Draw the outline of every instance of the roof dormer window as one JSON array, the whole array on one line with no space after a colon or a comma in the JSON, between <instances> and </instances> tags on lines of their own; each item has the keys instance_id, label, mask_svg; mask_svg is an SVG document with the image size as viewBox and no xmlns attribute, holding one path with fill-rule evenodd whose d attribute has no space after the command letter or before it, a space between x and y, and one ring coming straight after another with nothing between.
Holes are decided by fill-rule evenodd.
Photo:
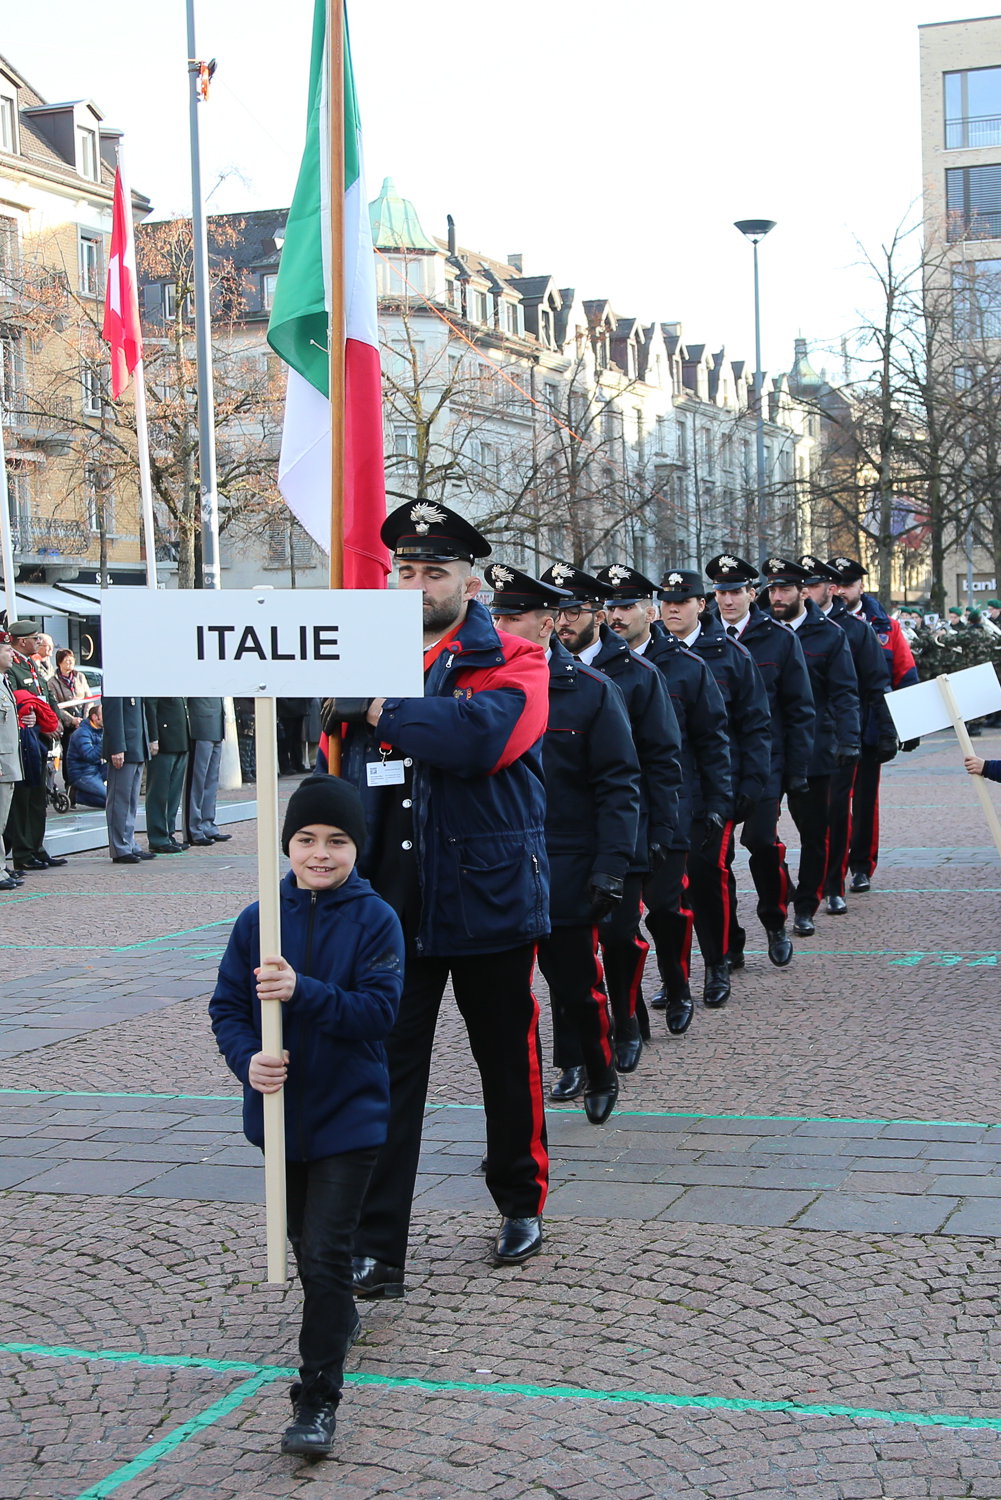
<instances>
[{"instance_id":1,"label":"roof dormer window","mask_svg":"<svg viewBox=\"0 0 1001 1500\"><path fill-rule=\"evenodd\" d=\"M80 175L93 181L99 180L99 164L98 139L96 130L83 127L77 127L77 167Z\"/></svg>"},{"instance_id":2,"label":"roof dormer window","mask_svg":"<svg viewBox=\"0 0 1001 1500\"><path fill-rule=\"evenodd\" d=\"M15 97L10 94L0 92L0 150L13 154L17 152L17 103Z\"/></svg>"}]
</instances>

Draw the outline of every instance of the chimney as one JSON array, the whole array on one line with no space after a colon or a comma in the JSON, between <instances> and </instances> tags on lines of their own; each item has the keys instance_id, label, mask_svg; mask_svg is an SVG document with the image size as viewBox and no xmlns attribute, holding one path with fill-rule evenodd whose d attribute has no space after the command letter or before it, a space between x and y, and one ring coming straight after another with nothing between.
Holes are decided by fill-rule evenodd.
<instances>
[{"instance_id":1,"label":"chimney","mask_svg":"<svg viewBox=\"0 0 1001 1500\"><path fill-rule=\"evenodd\" d=\"M523 252L512 252L507 257L508 263L515 269L519 276L523 274Z\"/></svg>"},{"instance_id":2,"label":"chimney","mask_svg":"<svg viewBox=\"0 0 1001 1500\"><path fill-rule=\"evenodd\" d=\"M456 251L456 245L455 224L452 214L447 214L447 234L448 250L450 255L455 257Z\"/></svg>"}]
</instances>

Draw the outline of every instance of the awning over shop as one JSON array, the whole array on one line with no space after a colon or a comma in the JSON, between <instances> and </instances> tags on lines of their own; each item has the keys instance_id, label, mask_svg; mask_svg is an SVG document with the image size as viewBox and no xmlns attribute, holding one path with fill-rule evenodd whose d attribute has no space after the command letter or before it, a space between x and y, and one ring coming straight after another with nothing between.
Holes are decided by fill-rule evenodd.
<instances>
[{"instance_id":1,"label":"awning over shop","mask_svg":"<svg viewBox=\"0 0 1001 1500\"><path fill-rule=\"evenodd\" d=\"M96 598L92 600L89 592L71 593L49 584L18 583L16 587L15 596L19 617L29 619L67 617L86 618L100 615L100 603Z\"/></svg>"}]
</instances>

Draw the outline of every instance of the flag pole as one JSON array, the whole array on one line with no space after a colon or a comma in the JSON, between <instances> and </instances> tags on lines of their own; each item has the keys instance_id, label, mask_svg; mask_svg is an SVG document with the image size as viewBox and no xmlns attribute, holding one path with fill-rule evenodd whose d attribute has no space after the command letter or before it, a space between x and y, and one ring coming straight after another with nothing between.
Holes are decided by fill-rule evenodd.
<instances>
[{"instance_id":1,"label":"flag pole","mask_svg":"<svg viewBox=\"0 0 1001 1500\"><path fill-rule=\"evenodd\" d=\"M17 618L12 530L10 511L10 498L6 462L3 424L4 416L2 400L0 400L0 554L2 561L5 605L8 625Z\"/></svg>"},{"instance_id":2,"label":"flag pole","mask_svg":"<svg viewBox=\"0 0 1001 1500\"><path fill-rule=\"evenodd\" d=\"M146 395L144 375L144 360L141 354L133 372L137 440L139 465L142 524L145 546L147 587L157 589L155 520L153 506ZM131 195L124 166L122 142L119 138L117 145L117 162L125 208L125 221L130 265L137 267Z\"/></svg>"},{"instance_id":3,"label":"flag pole","mask_svg":"<svg viewBox=\"0 0 1001 1500\"><path fill-rule=\"evenodd\" d=\"M345 379L344 196L345 192L344 141L344 33L343 0L327 0L329 159L330 264L329 313L329 385L331 424L331 540L329 558L329 588L343 588L345 414Z\"/></svg>"}]
</instances>

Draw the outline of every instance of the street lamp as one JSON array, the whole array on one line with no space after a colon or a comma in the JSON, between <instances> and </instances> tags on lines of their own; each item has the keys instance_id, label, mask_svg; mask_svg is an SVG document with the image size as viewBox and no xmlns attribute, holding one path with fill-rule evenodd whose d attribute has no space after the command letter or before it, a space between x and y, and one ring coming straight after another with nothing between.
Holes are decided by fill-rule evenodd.
<instances>
[{"instance_id":1,"label":"street lamp","mask_svg":"<svg viewBox=\"0 0 1001 1500\"><path fill-rule=\"evenodd\" d=\"M761 219L736 220L734 226L753 244L755 340L755 367L754 382L756 421L756 470L757 516L759 553L763 557L766 544L765 487L763 390L763 375L761 363L760 306L758 255L758 244L775 226L776 221Z\"/></svg>"}]
</instances>

